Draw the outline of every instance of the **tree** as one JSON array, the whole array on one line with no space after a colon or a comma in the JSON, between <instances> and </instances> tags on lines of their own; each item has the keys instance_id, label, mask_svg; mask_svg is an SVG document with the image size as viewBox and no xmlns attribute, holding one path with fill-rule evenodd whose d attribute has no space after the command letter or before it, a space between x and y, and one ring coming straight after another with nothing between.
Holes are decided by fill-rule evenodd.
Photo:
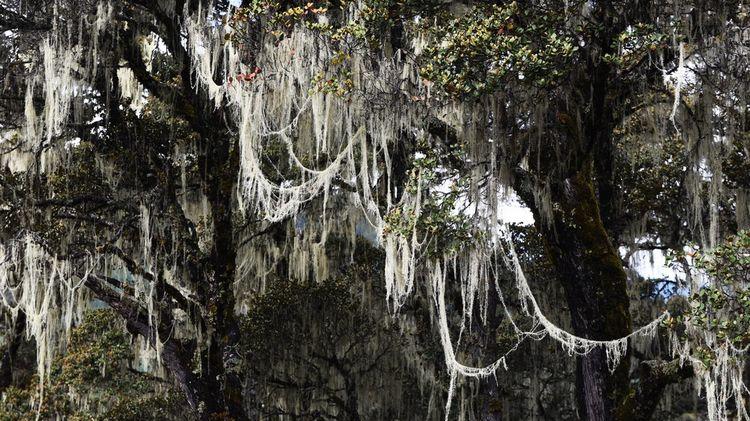
<instances>
[{"instance_id":1,"label":"tree","mask_svg":"<svg viewBox=\"0 0 750 421\"><path fill-rule=\"evenodd\" d=\"M398 413L412 409L400 402L402 384L410 381L397 376L403 364L397 336L386 327L380 327L359 310L361 303L350 295L349 286L345 282L325 281L321 284L303 285L281 281L274 283L265 294L256 299L243 326L244 350L252 376L258 383L269 386L263 393L266 402L258 410L264 414L273 415L292 413L296 416L310 415L327 418L362 419L380 419L409 418ZM299 410L273 405L278 402L301 402ZM394 393L395 399L387 401L373 400L370 395L387 394ZM334 407L337 414L327 413ZM269 361L277 362L268 366Z\"/></svg>"},{"instance_id":2,"label":"tree","mask_svg":"<svg viewBox=\"0 0 750 421\"><path fill-rule=\"evenodd\" d=\"M7 375L22 334L35 341L40 390L50 381L55 359L65 353L70 333L96 299L118 314L131 334L142 339L200 419L248 419L262 415L247 400L265 387L253 376L263 364L243 355L243 333L300 331L310 320L290 314L290 325L241 324L241 313L255 321L278 308L270 301L307 302L345 273L366 239L384 249L372 262L380 263L388 308L400 325L421 327L397 340L384 334L345 371L379 357L378 351L405 340L404 348L429 350L439 341L436 352L412 352L426 366L442 357L446 371L426 376L432 385L443 384L446 419L465 377L485 378L499 371L525 341L547 338L577 356L576 387L578 415L587 419L650 419L666 386L697 373L706 383L709 417L724 420L733 407L716 403L728 399L744 417L743 351L718 336L699 347L713 325L666 312L665 293L648 294L638 304L657 311L653 319L631 311L634 281L655 286L664 280L641 279L626 270L632 254L654 249L671 253L685 274L669 292L699 303L708 293L685 247L712 248L750 223L747 98L747 5L733 1L393 1L242 1L239 7L226 1L8 1L0 2L3 58L1 216L3 302L13 326L0 373ZM503 222L504 201L512 191L533 215L535 229L527 233L543 244L543 252L526 248ZM535 282L552 278L561 286L567 312L552 312ZM633 340L655 337L658 325L668 329L654 339L670 350L638 361ZM320 300L367 324L383 311L371 307L360 314L340 296ZM708 283L732 282L728 293L743 299L745 284L709 269ZM280 346L276 338L254 335L251 358ZM363 338L343 321L335 336L359 344ZM532 259L547 259L547 275L534 280ZM502 346L491 336L500 328L510 340ZM338 408L356 420L354 403ZM716 358L700 358L698 349L711 350ZM485 407L481 416L498 416Z\"/></svg>"},{"instance_id":3,"label":"tree","mask_svg":"<svg viewBox=\"0 0 750 421\"><path fill-rule=\"evenodd\" d=\"M169 384L129 366L129 362L132 358L129 338L120 325L122 321L111 310L91 310L85 315L81 324L72 330L66 354L55 360L50 375L50 379L44 390L46 398L38 405L38 381L32 378L21 386L11 386L5 391L4 403L0 409L0 418L8 420L18 420L34 418L38 415L46 419L61 417L84 420L95 419L120 420L134 419L155 420L189 416L182 408L175 392Z\"/></svg>"}]
</instances>

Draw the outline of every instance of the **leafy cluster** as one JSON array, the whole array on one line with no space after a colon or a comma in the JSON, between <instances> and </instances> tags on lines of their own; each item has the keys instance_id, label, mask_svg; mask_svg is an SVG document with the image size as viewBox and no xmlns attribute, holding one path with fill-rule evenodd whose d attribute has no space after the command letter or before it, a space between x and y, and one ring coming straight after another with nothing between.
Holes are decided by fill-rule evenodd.
<instances>
[{"instance_id":1,"label":"leafy cluster","mask_svg":"<svg viewBox=\"0 0 750 421\"><path fill-rule=\"evenodd\" d=\"M9 387L4 393L4 403L0 407L0 419L7 420L35 419L38 413L42 419L52 419L62 417L73 420L157 420L188 415L180 405L178 396L168 384L145 373L142 373L129 366L133 356L129 334L124 332L121 319L110 309L101 309L88 312L81 324L73 329L66 354L56 359L53 365L50 376L43 386L43 400L40 408L34 403L38 401L38 378L32 377L28 383Z\"/></svg>"},{"instance_id":2,"label":"leafy cluster","mask_svg":"<svg viewBox=\"0 0 750 421\"><path fill-rule=\"evenodd\" d=\"M706 333L714 334L719 343L727 342L736 348L743 348L750 345L750 291L747 287L750 282L750 231L741 231L736 236L730 237L710 254L697 256L696 266L705 272L709 280L705 286L690 296L688 309L683 314L669 320L671 327L678 328L684 323L688 323ZM700 346L696 348L696 356L708 364L714 356L706 346Z\"/></svg>"},{"instance_id":3,"label":"leafy cluster","mask_svg":"<svg viewBox=\"0 0 750 421\"><path fill-rule=\"evenodd\" d=\"M718 285L736 290L750 283L750 231L741 231L735 236L731 236L721 245L708 255L701 257L698 261L698 267L704 270L712 279L716 280Z\"/></svg>"},{"instance_id":4,"label":"leafy cluster","mask_svg":"<svg viewBox=\"0 0 750 421\"><path fill-rule=\"evenodd\" d=\"M476 240L479 233L474 232L470 217L464 212L456 212L467 191L467 180L461 177L457 168L452 168L445 163L452 161L463 161L465 152L460 144L453 145L447 149L436 147L425 137L417 142L417 149L411 164L405 189L408 194L420 196L420 211L418 216L414 204L406 204L394 207L385 217L386 229L390 232L396 232L409 239L414 229L421 236L426 236L431 240L425 252L440 255L444 253L457 251Z\"/></svg>"},{"instance_id":5,"label":"leafy cluster","mask_svg":"<svg viewBox=\"0 0 750 421\"><path fill-rule=\"evenodd\" d=\"M339 74L332 77L327 77L325 72L318 73L312 82L313 87L311 89L312 92L320 92L328 94L333 94L340 97L343 97L349 94L353 88L353 82L351 78L351 72L345 68ZM338 64L340 63L335 63L335 57L331 64ZM342 52L337 54L346 57Z\"/></svg>"},{"instance_id":6,"label":"leafy cluster","mask_svg":"<svg viewBox=\"0 0 750 421\"><path fill-rule=\"evenodd\" d=\"M750 131L745 131L737 134L727 156L722 163L723 170L727 177L727 183L730 187L735 188L739 187L746 188L750 188Z\"/></svg>"},{"instance_id":7,"label":"leafy cluster","mask_svg":"<svg viewBox=\"0 0 750 421\"><path fill-rule=\"evenodd\" d=\"M476 7L463 16L451 18L444 24L433 27L431 36L435 41L425 50L421 72L423 78L435 84L450 95L464 97L474 97L497 89L512 80L538 87L551 87L565 76L579 46L573 34L565 28L563 17L558 14L540 14L529 11L512 2L506 5L494 5L486 7Z\"/></svg>"},{"instance_id":8,"label":"leafy cluster","mask_svg":"<svg viewBox=\"0 0 750 421\"><path fill-rule=\"evenodd\" d=\"M632 68L645 58L654 53L666 47L669 40L669 36L658 29L653 25L640 23L629 27L626 30L619 34L613 47L618 52L604 55L604 60L609 62L616 66L619 70L627 70Z\"/></svg>"},{"instance_id":9,"label":"leafy cluster","mask_svg":"<svg viewBox=\"0 0 750 421\"><path fill-rule=\"evenodd\" d=\"M285 1L269 0L254 0L247 6L239 9L233 14L231 23L236 25L244 22L262 19L266 20L272 34L278 37L282 37L293 29L297 24L302 23L308 25L314 25L317 20L317 16L325 14L328 10L326 6L328 2Z\"/></svg>"},{"instance_id":10,"label":"leafy cluster","mask_svg":"<svg viewBox=\"0 0 750 421\"><path fill-rule=\"evenodd\" d=\"M253 404L263 413L309 416L315 419L335 419L345 414L354 418L361 409L356 403L358 399L367 397L373 381L377 384L381 383L376 372L389 373L390 381L408 381L392 374L398 370L391 366L397 360L398 338L395 331L372 317L351 288L374 276L376 269L373 264L381 259L366 250L357 260L370 260L368 265L355 264L342 276L321 282L306 283L287 279L275 279L264 294L256 296L252 301L247 314L241 321L242 332L241 349L246 370L256 384L264 386ZM385 413L393 414L387 406L395 403L387 402L384 408L367 408L368 413L376 418L387 417ZM300 402L296 409L278 405L280 396ZM319 405L327 401L333 405Z\"/></svg>"},{"instance_id":11,"label":"leafy cluster","mask_svg":"<svg viewBox=\"0 0 750 421\"><path fill-rule=\"evenodd\" d=\"M262 22L261 28L279 40L283 39L297 27L303 27L326 39L334 52L332 59L312 82L311 91L345 96L349 94L353 87L351 72L346 66L350 61L352 51L366 49L377 51L382 49L382 39L394 29L412 25L413 21L436 14L445 7L442 2L435 0L424 1L406 0L368 0L362 3L354 19L346 19L353 1L320 1L316 2L255 0L245 7L238 9L233 15L229 24L236 30L226 38L238 44L246 43L250 33L258 27L251 24Z\"/></svg>"}]
</instances>

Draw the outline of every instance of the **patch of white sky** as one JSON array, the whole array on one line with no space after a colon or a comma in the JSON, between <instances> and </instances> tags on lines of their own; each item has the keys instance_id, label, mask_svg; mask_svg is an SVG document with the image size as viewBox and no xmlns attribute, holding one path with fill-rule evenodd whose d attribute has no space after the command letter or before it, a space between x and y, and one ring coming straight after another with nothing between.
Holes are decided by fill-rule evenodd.
<instances>
[{"instance_id":1,"label":"patch of white sky","mask_svg":"<svg viewBox=\"0 0 750 421\"><path fill-rule=\"evenodd\" d=\"M645 279L673 281L679 285L684 285L687 277L682 268L669 260L663 250L639 250L628 254L629 249L621 246L619 250L621 257L628 259L628 265L641 277ZM528 226L534 224L534 217L532 212L513 191L498 192L498 224L510 224ZM455 212L460 212L471 215L475 212L475 206L466 204L466 199L462 197L456 203ZM450 179L445 181L436 190L440 192L450 192L451 185L455 180ZM691 249L685 249L688 256Z\"/></svg>"},{"instance_id":2,"label":"patch of white sky","mask_svg":"<svg viewBox=\"0 0 750 421\"><path fill-rule=\"evenodd\" d=\"M500 202L498 211L500 223L521 225L525 226L534 224L534 218L531 210L522 203L516 194L511 192L503 196Z\"/></svg>"},{"instance_id":3,"label":"patch of white sky","mask_svg":"<svg viewBox=\"0 0 750 421\"><path fill-rule=\"evenodd\" d=\"M675 282L680 285L685 285L686 281L686 275L680 266L668 260L667 256L663 250L639 250L630 254L627 264L638 273L637 274L645 279L671 281ZM628 253L628 247L620 247L619 252L624 259Z\"/></svg>"},{"instance_id":4,"label":"patch of white sky","mask_svg":"<svg viewBox=\"0 0 750 421\"><path fill-rule=\"evenodd\" d=\"M638 275L646 279L673 281L683 285L686 280L685 272L669 260L663 250L640 250L631 253L628 259L628 265L636 271ZM498 211L500 223L528 226L534 224L534 218L530 209L523 204L515 193L511 192L502 196ZM621 257L625 258L628 253L628 247L620 247L620 251Z\"/></svg>"}]
</instances>

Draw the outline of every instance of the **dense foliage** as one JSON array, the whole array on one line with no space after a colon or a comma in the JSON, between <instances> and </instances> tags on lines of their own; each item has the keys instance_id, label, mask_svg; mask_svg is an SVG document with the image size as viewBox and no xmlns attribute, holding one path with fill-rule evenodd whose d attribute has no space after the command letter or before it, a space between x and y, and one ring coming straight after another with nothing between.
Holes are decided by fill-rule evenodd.
<instances>
[{"instance_id":1,"label":"dense foliage","mask_svg":"<svg viewBox=\"0 0 750 421\"><path fill-rule=\"evenodd\" d=\"M524 1L304 0L0 0L0 306L2 310L1 419L482 419L638 420L707 417L710 421L749 420L745 369L750 342L750 77L750 10L745 2L709 0Z\"/></svg>"},{"instance_id":2,"label":"dense foliage","mask_svg":"<svg viewBox=\"0 0 750 421\"><path fill-rule=\"evenodd\" d=\"M0 418L6 420L27 420L41 416L44 420L59 417L75 420L161 420L167 418L183 418L186 414L172 387L160 379L133 367L134 357L131 350L129 335L122 330L122 321L110 310L91 310L71 333L66 354L55 361L48 381L40 394L37 378L24 379L24 383L6 388L3 403L0 409Z\"/></svg>"}]
</instances>

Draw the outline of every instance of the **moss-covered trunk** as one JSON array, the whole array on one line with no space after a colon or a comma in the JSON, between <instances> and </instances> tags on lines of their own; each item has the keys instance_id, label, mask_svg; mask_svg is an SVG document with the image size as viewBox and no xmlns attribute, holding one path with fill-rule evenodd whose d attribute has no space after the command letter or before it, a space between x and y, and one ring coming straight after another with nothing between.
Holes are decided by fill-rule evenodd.
<instances>
[{"instance_id":1,"label":"moss-covered trunk","mask_svg":"<svg viewBox=\"0 0 750 421\"><path fill-rule=\"evenodd\" d=\"M609 238L601 219L597 198L593 189L591 171L585 168L560 183L556 183L552 193L552 201L560 206L553 212L553 220L550 225L537 220L537 228L542 233L547 251L566 294L574 331L579 336L599 340L607 340L621 337L631 333L631 321L625 274L621 260ZM578 393L580 417L589 420L627 420L626 410L621 406L629 392L629 361L624 357L613 373L609 372L604 349L596 349L589 354L579 357L577 373Z\"/></svg>"}]
</instances>

